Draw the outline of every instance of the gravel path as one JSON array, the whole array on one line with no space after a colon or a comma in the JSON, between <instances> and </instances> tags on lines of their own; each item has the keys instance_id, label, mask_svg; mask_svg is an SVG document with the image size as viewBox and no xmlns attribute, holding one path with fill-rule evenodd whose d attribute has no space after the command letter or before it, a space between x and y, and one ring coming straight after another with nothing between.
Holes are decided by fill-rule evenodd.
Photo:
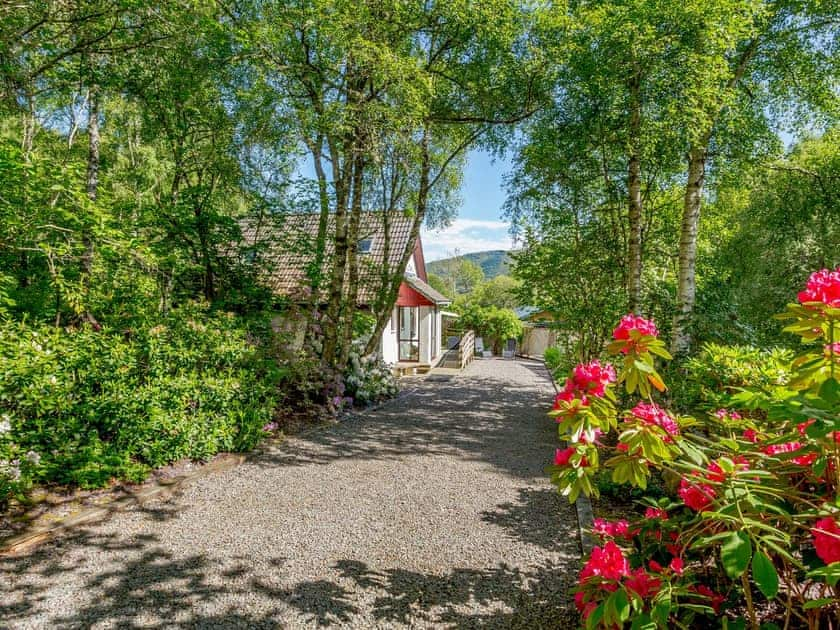
<instances>
[{"instance_id":1,"label":"gravel path","mask_svg":"<svg viewBox=\"0 0 840 630\"><path fill-rule=\"evenodd\" d=\"M253 457L245 465L189 483L172 499L128 511L43 546L24 557L0 559L0 628L302 628L328 626L355 628L434 627L567 628L574 624L566 592L580 563L574 512L553 490L542 471L556 444L556 433L545 415L553 390L543 366L532 361L482 359L454 378L435 376L411 385L397 400L333 428L290 440Z\"/></svg>"}]
</instances>

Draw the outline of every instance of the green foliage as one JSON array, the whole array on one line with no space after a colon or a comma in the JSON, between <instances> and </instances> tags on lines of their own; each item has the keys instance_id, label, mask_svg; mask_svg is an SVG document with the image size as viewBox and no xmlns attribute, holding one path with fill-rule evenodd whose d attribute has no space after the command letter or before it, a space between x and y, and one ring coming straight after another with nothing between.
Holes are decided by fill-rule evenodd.
<instances>
[{"instance_id":1,"label":"green foliage","mask_svg":"<svg viewBox=\"0 0 840 630\"><path fill-rule=\"evenodd\" d=\"M470 293L462 297L464 301L476 303L484 307L494 306L503 309L515 309L520 303L521 281L506 275L499 275L491 279L480 283L474 287Z\"/></svg>"},{"instance_id":2,"label":"green foliage","mask_svg":"<svg viewBox=\"0 0 840 630\"><path fill-rule=\"evenodd\" d=\"M31 482L52 482L98 488L114 477L138 481L150 467L156 467L184 458L204 461L221 450L248 450L262 437L262 427L271 420L275 387L281 375L273 363L247 340L248 332L233 315L191 306L177 310L154 326L130 330L64 330L9 322L0 328L0 406L12 429L3 436L14 450L2 457L20 460L23 453L36 453L39 465L27 467L18 487L22 488Z\"/></svg>"},{"instance_id":3,"label":"green foliage","mask_svg":"<svg viewBox=\"0 0 840 630\"><path fill-rule=\"evenodd\" d=\"M820 137L809 137L794 145L783 159L773 159L770 164L744 170L740 177L728 179L706 215L708 234L703 240L698 263L701 275L698 291L698 313L697 332L705 339L727 343L774 344L790 344L790 338L772 323L771 316L784 308L789 298L813 269L834 267L840 264L840 197L837 193L840 176L840 158L836 147L840 144L840 128L832 128Z\"/></svg>"},{"instance_id":4,"label":"green foliage","mask_svg":"<svg viewBox=\"0 0 840 630\"><path fill-rule=\"evenodd\" d=\"M466 256L458 256L453 258L437 261L434 267L438 281L445 290L443 294L454 296L468 294L481 284L485 278L483 271L478 265Z\"/></svg>"},{"instance_id":5,"label":"green foliage","mask_svg":"<svg viewBox=\"0 0 840 630\"><path fill-rule=\"evenodd\" d=\"M703 345L700 353L686 361L683 365L671 371L675 378L673 397L675 404L685 411L713 411L726 406L731 396L744 387L757 387L768 389L784 386L789 382L791 375L790 365L793 358L793 352L783 348L764 350L749 346L726 346L708 343Z\"/></svg>"},{"instance_id":6,"label":"green foliage","mask_svg":"<svg viewBox=\"0 0 840 630\"><path fill-rule=\"evenodd\" d=\"M429 285L444 295L450 298L450 299L454 297L452 294L452 285L444 277L428 271L427 276Z\"/></svg>"},{"instance_id":7,"label":"green foliage","mask_svg":"<svg viewBox=\"0 0 840 630\"><path fill-rule=\"evenodd\" d=\"M467 304L459 307L459 316L458 324L461 328L474 330L477 336L484 338L486 345L493 344L494 354L500 354L502 346L507 339L517 339L522 335L523 329L521 322L514 312L508 309L501 309L494 306L484 307L474 304Z\"/></svg>"}]
</instances>

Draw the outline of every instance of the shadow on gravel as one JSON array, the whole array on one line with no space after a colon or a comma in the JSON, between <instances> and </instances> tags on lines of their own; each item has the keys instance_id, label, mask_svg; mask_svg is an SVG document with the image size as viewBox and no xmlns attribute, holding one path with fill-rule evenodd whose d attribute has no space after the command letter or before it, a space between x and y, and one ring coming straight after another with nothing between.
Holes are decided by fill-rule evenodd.
<instances>
[{"instance_id":1,"label":"shadow on gravel","mask_svg":"<svg viewBox=\"0 0 840 630\"><path fill-rule=\"evenodd\" d=\"M341 578L353 584L355 590L369 591L373 597L372 616L382 627L397 624L429 624L461 628L567 628L574 625L575 614L566 595L569 585L566 581L569 572L561 566L548 566L528 571L522 571L502 565L492 569L457 569L445 575L428 574L400 569L377 571L358 561L348 560L337 563ZM475 606L480 606L485 610L477 612Z\"/></svg>"},{"instance_id":2,"label":"shadow on gravel","mask_svg":"<svg viewBox=\"0 0 840 630\"><path fill-rule=\"evenodd\" d=\"M14 577L0 584L0 618L4 627L85 628L100 626L123 628L244 628L389 626L418 624L462 628L572 628L576 616L568 597L570 573L561 563L521 571L503 564L491 569L455 569L444 576L401 569L376 570L357 560L338 561L326 579L299 582L289 587L281 586L283 559L276 559L270 575L255 575L248 557L235 557L224 561L199 554L176 559L160 547L157 537L146 535L126 540L117 535L94 535L86 531L46 546L24 559L0 558L0 569ZM105 550L118 555L122 561L88 572L79 570L78 560L62 553L65 549ZM47 601L48 585L67 579L78 580L85 592L95 591L97 596L83 603L69 596L66 602ZM255 612L244 612L243 602L252 607L257 600L262 603ZM41 618L42 606L53 611L49 619ZM22 574L39 575L37 586Z\"/></svg>"},{"instance_id":3,"label":"shadow on gravel","mask_svg":"<svg viewBox=\"0 0 840 630\"><path fill-rule=\"evenodd\" d=\"M531 488L527 487L518 489L518 501L499 504L494 510L480 513L482 520L504 528L510 536L523 542L536 545L549 551L563 552L569 549L569 540L578 538L578 530L567 516L567 511L563 509L562 502L566 502L564 498L560 497L554 488Z\"/></svg>"},{"instance_id":4,"label":"shadow on gravel","mask_svg":"<svg viewBox=\"0 0 840 630\"><path fill-rule=\"evenodd\" d=\"M233 595L245 599L254 591L248 558L231 558L237 563L227 570L220 562L199 554L175 559L160 546L158 538L152 535L142 535L127 539L117 534L95 534L85 529L41 547L25 558L0 557L0 573L13 577L0 581L0 628L86 628L103 625L118 628L278 628L276 608L262 615L243 614L231 605L227 611L215 600ZM94 567L93 572L79 571L80 563L69 554L80 549L87 551L99 550L114 554L121 560L104 567ZM54 594L48 594L50 587L70 579L83 587L83 591L94 591L97 595L85 604L68 595L67 601L56 603ZM49 619L37 618L43 607L52 613ZM222 609L221 612L202 613L205 603L209 609ZM335 600L334 593L325 591L324 596Z\"/></svg>"},{"instance_id":5,"label":"shadow on gravel","mask_svg":"<svg viewBox=\"0 0 840 630\"><path fill-rule=\"evenodd\" d=\"M255 465L268 467L334 463L338 459L355 458L381 460L402 458L408 455L453 455L487 463L513 476L527 478L544 477L543 468L550 460L556 441L553 425L546 415L552 403L553 389L542 364L522 359L518 360L495 360L480 371L474 370L445 383L427 381L417 384L415 389L376 410L365 412L337 427L294 439L293 447L286 446L264 452L251 460Z\"/></svg>"}]
</instances>

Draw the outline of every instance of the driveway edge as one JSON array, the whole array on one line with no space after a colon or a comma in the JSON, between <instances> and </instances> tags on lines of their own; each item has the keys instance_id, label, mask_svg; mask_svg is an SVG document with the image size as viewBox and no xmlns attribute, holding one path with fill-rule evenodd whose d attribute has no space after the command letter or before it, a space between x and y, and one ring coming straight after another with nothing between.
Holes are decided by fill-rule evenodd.
<instances>
[{"instance_id":1,"label":"driveway edge","mask_svg":"<svg viewBox=\"0 0 840 630\"><path fill-rule=\"evenodd\" d=\"M580 548L582 557L588 556L591 552L596 542L595 537L591 534L594 518L594 514L590 498L581 493L575 501ZM543 362L548 377L554 388L555 393L559 393L558 387L550 371L544 361Z\"/></svg>"}]
</instances>

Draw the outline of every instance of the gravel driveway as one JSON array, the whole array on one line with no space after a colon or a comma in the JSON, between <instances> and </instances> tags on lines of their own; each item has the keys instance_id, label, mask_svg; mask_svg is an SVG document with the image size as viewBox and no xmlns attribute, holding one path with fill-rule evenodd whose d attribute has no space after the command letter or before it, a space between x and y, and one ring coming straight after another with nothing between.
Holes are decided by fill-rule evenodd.
<instances>
[{"instance_id":1,"label":"gravel driveway","mask_svg":"<svg viewBox=\"0 0 840 630\"><path fill-rule=\"evenodd\" d=\"M0 627L5 628L293 628L327 626L352 628L433 627L564 628L573 626L567 591L580 564L573 509L554 492L543 471L556 446L556 434L546 414L553 390L543 366L532 361L481 359L455 377L435 376L410 384L398 399L335 427L294 439L254 456L244 465L188 483L173 499L122 513L45 545L25 557L0 559Z\"/></svg>"}]
</instances>

